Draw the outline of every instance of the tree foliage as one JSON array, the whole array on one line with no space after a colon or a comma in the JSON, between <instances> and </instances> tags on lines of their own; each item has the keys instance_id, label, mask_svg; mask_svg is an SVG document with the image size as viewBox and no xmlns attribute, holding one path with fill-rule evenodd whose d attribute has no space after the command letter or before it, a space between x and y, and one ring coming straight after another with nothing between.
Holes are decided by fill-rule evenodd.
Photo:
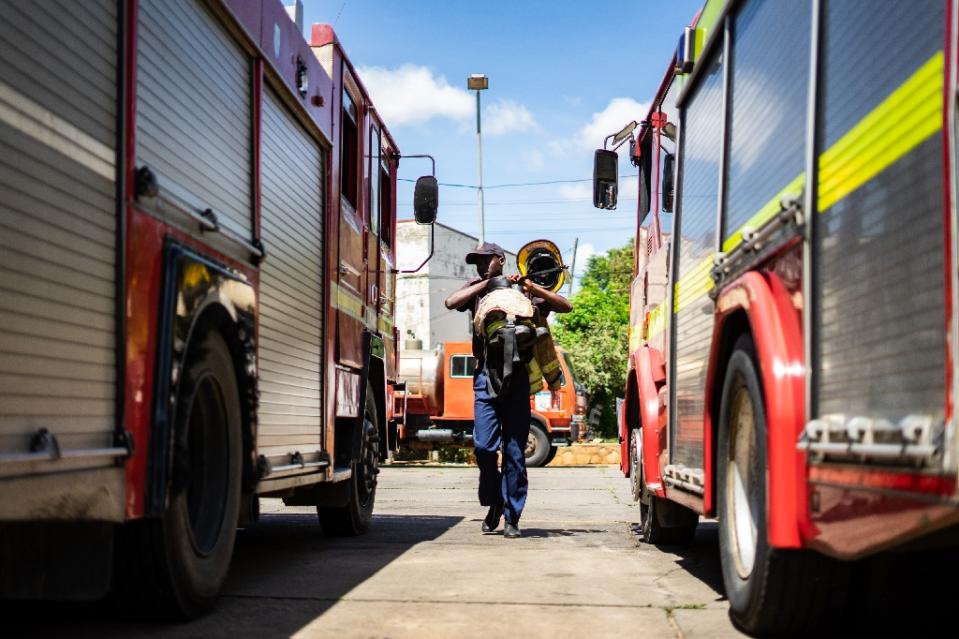
<instances>
[{"instance_id":1,"label":"tree foliage","mask_svg":"<svg viewBox=\"0 0 959 639\"><path fill-rule=\"evenodd\" d=\"M592 405L599 405L602 409L599 435L610 437L616 435L615 412L615 397L623 397L628 355L629 291L634 265L634 244L631 239L627 244L590 258L576 294L571 299L573 311L559 316L552 330L556 342L568 351L578 376L585 386Z\"/></svg>"}]
</instances>

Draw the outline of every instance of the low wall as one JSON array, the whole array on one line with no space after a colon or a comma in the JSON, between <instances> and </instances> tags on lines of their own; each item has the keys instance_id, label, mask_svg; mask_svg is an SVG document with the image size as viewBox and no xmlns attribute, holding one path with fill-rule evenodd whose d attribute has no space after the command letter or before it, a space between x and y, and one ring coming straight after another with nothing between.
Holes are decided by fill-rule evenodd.
<instances>
[{"instance_id":1,"label":"low wall","mask_svg":"<svg viewBox=\"0 0 959 639\"><path fill-rule=\"evenodd\" d=\"M592 444L588 442L559 448L553 460L549 463L548 467L567 466L606 465L619 465L621 456L619 443Z\"/></svg>"}]
</instances>

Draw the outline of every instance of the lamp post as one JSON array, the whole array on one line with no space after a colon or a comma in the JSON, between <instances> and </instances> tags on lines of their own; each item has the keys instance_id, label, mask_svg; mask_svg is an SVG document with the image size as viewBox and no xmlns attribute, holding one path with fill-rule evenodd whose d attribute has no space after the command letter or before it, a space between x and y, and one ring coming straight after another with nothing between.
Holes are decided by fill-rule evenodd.
<instances>
[{"instance_id":1,"label":"lamp post","mask_svg":"<svg viewBox=\"0 0 959 639\"><path fill-rule=\"evenodd\" d=\"M488 89L488 77L483 74L472 74L467 78L468 90L476 90L476 124L478 159L478 174L479 180L478 184L479 202L479 242L482 244L485 240L485 215L482 162L481 121L481 104L480 91Z\"/></svg>"}]
</instances>

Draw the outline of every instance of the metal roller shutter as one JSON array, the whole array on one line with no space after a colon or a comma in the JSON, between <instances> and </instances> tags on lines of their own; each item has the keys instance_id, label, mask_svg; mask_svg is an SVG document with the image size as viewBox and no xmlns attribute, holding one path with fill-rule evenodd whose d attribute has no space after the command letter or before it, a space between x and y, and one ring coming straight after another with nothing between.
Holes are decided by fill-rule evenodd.
<instances>
[{"instance_id":1,"label":"metal roller shutter","mask_svg":"<svg viewBox=\"0 0 959 639\"><path fill-rule=\"evenodd\" d=\"M746 4L734 18L730 66L729 124L723 238L723 250L729 250L740 236L738 232L746 225L758 228L776 210L783 195L800 195L805 159L808 72L810 51L811 6L804 2L753 2ZM765 207L772 201L771 210Z\"/></svg>"},{"instance_id":2,"label":"metal roller shutter","mask_svg":"<svg viewBox=\"0 0 959 639\"><path fill-rule=\"evenodd\" d=\"M942 113L944 3L931 1L902 2L866 0L826 2L824 16L818 206L815 249L817 306L814 322L815 364L814 415L844 419L857 415L895 422L911 415L926 416L941 423L945 405L945 362L944 237L941 121Z\"/></svg>"},{"instance_id":3,"label":"metal roller shutter","mask_svg":"<svg viewBox=\"0 0 959 639\"><path fill-rule=\"evenodd\" d=\"M147 165L159 175L160 185L172 183L190 196L192 206L213 209L221 223L245 237L252 236L252 136L251 67L249 58L198 0L143 0L139 7L137 95L137 165Z\"/></svg>"},{"instance_id":4,"label":"metal roller shutter","mask_svg":"<svg viewBox=\"0 0 959 639\"><path fill-rule=\"evenodd\" d=\"M710 270L715 250L719 169L721 149L723 75L721 58L711 61L707 73L685 111L682 130L681 187L678 199L680 210L677 236L674 241L677 269L673 303L674 316L673 347L673 398L671 414L671 462L694 468L703 468L702 446L706 368L713 326L713 302L707 295L712 285Z\"/></svg>"},{"instance_id":5,"label":"metal roller shutter","mask_svg":"<svg viewBox=\"0 0 959 639\"><path fill-rule=\"evenodd\" d=\"M261 224L263 240L270 254L261 268L259 337L260 399L258 434L258 452L267 456L298 451L304 454L320 450L322 434L321 374L323 323L323 189L324 171L321 151L317 142L296 123L272 91L267 91L263 99Z\"/></svg>"},{"instance_id":6,"label":"metal roller shutter","mask_svg":"<svg viewBox=\"0 0 959 639\"><path fill-rule=\"evenodd\" d=\"M116 238L115 167L117 44L117 2L112 0L0 2L0 237L4 238L0 258L0 428L0 453L28 451L30 434L47 427L63 449L110 447L114 427L116 326L115 321L115 258Z\"/></svg>"}]
</instances>

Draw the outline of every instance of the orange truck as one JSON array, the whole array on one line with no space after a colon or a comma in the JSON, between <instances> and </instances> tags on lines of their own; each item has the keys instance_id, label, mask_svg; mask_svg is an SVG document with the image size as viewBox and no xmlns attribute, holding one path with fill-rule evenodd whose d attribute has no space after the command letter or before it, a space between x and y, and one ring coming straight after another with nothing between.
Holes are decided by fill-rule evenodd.
<instances>
[{"instance_id":1,"label":"orange truck","mask_svg":"<svg viewBox=\"0 0 959 639\"><path fill-rule=\"evenodd\" d=\"M474 419L472 381L476 363L470 342L447 342L432 350L406 350L400 352L399 383L394 394L394 414L397 421L400 446L427 450L471 446ZM562 372L562 386L555 394L544 388L530 397L532 411L530 432L526 449L526 458L528 466L544 466L552 460L558 448L586 437L585 415L587 402L585 388L577 379L568 354L561 348L556 349Z\"/></svg>"}]
</instances>

